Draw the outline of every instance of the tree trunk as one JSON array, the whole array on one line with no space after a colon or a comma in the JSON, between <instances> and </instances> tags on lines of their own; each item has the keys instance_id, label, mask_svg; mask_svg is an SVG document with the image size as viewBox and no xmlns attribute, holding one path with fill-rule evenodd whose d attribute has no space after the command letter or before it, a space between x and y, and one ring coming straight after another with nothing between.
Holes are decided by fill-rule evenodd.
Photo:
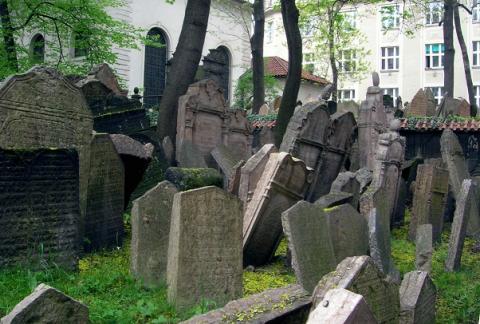
<instances>
[{"instance_id":1,"label":"tree trunk","mask_svg":"<svg viewBox=\"0 0 480 324\"><path fill-rule=\"evenodd\" d=\"M333 14L329 11L329 37L328 41L329 47L329 55L330 63L332 71L332 78L331 91L332 101L337 101L338 76L338 70L336 60L335 50L334 27L334 21Z\"/></svg>"},{"instance_id":2,"label":"tree trunk","mask_svg":"<svg viewBox=\"0 0 480 324\"><path fill-rule=\"evenodd\" d=\"M288 73L276 122L275 133L275 143L278 148L281 143L289 121L294 112L301 81L302 63L302 41L298 24L299 17L299 13L294 0L281 0L281 7L283 23L286 34L288 49L289 64L288 65Z\"/></svg>"},{"instance_id":3,"label":"tree trunk","mask_svg":"<svg viewBox=\"0 0 480 324\"><path fill-rule=\"evenodd\" d=\"M201 57L208 23L211 0L188 0L185 11L185 15L178 44L171 62L171 69L168 75L166 87L160 105L157 126L157 132L160 138L169 136L173 143L175 143L177 116L178 100L181 95L185 94L189 87L193 82Z\"/></svg>"},{"instance_id":4,"label":"tree trunk","mask_svg":"<svg viewBox=\"0 0 480 324\"><path fill-rule=\"evenodd\" d=\"M454 16L455 28L458 41L461 49L464 67L467 86L469 98L470 106L471 107L470 114L472 116L476 116L478 107L476 105L474 88L472 80L470 65L467 46L466 46L462 31L460 18L458 4L454 8Z\"/></svg>"},{"instance_id":5,"label":"tree trunk","mask_svg":"<svg viewBox=\"0 0 480 324\"><path fill-rule=\"evenodd\" d=\"M265 23L264 4L264 0L255 0L253 5L254 15L254 33L250 39L252 58L253 99L252 114L258 114L261 106L265 103L264 69L263 49L264 41L264 27Z\"/></svg>"},{"instance_id":6,"label":"tree trunk","mask_svg":"<svg viewBox=\"0 0 480 324\"><path fill-rule=\"evenodd\" d=\"M7 0L0 0L0 19L2 27L2 31L4 42L5 49L7 56L8 64L12 71L12 73L18 72L19 68L18 65L17 54L14 36L12 23L11 22L9 10Z\"/></svg>"},{"instance_id":7,"label":"tree trunk","mask_svg":"<svg viewBox=\"0 0 480 324\"><path fill-rule=\"evenodd\" d=\"M444 0L443 32L445 50L444 59L444 91L446 97L454 97L454 62L455 52L453 40L454 40L453 29L453 11L455 0Z\"/></svg>"}]
</instances>

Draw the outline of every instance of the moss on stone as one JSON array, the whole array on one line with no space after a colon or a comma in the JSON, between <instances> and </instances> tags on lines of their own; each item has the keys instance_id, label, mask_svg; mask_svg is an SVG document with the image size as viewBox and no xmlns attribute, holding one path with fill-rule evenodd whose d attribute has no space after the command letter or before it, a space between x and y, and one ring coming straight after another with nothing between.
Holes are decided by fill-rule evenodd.
<instances>
[{"instance_id":1,"label":"moss on stone","mask_svg":"<svg viewBox=\"0 0 480 324\"><path fill-rule=\"evenodd\" d=\"M208 168L184 168L172 167L168 168L165 174L165 179L173 183L180 191L184 191L203 187L208 186L216 186L222 189L223 185L223 179L220 173L214 169Z\"/></svg>"}]
</instances>

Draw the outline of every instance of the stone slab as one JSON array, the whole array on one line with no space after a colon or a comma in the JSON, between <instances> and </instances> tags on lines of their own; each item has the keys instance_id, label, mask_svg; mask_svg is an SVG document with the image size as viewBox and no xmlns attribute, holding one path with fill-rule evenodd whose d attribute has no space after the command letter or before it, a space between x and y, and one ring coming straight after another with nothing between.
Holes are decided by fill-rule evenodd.
<instances>
[{"instance_id":1,"label":"stone slab","mask_svg":"<svg viewBox=\"0 0 480 324\"><path fill-rule=\"evenodd\" d=\"M416 247L415 267L417 270L424 271L430 273L432 269L433 242L432 226L431 224L423 224L417 227L416 239L415 243Z\"/></svg>"},{"instance_id":2,"label":"stone slab","mask_svg":"<svg viewBox=\"0 0 480 324\"><path fill-rule=\"evenodd\" d=\"M404 278L400 287L400 324L412 324L435 323L436 315L435 307L436 305L436 288L428 273L423 271L414 271L405 274Z\"/></svg>"},{"instance_id":3,"label":"stone slab","mask_svg":"<svg viewBox=\"0 0 480 324\"><path fill-rule=\"evenodd\" d=\"M316 201L315 200L315 204L320 206L323 208L330 208L348 203L353 205L354 197L352 193L335 191L321 197Z\"/></svg>"}]
</instances>

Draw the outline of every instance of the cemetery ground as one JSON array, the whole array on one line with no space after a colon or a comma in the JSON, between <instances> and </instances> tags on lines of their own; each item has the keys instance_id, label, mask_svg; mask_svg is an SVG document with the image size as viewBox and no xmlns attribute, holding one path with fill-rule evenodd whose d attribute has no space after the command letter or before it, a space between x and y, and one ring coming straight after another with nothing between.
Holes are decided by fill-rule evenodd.
<instances>
[{"instance_id":1,"label":"cemetery ground","mask_svg":"<svg viewBox=\"0 0 480 324\"><path fill-rule=\"evenodd\" d=\"M207 300L188 310L180 313L167 303L167 287L156 289L145 289L130 275L130 247L128 242L122 247L110 252L106 251L88 255L81 259L78 272L67 272L58 268L33 271L20 268L0 271L0 317L10 312L15 305L31 292L39 283L45 283L88 305L92 323L175 323L206 312L216 306ZM461 272L444 272L444 262L447 256L449 228L443 232L442 243L436 246L433 256L432 278L438 290L437 309L437 323L477 323L480 310L480 266L480 253L472 251L474 241L466 238L462 261ZM272 288L282 287L295 282L295 277L292 271L285 266L286 244L284 239L276 252L276 260L267 266L258 268L253 271L245 270L243 275L244 295L248 296ZM395 263L402 275L415 269L415 245L407 240L408 230L409 210L406 214L406 225L392 231L392 253Z\"/></svg>"}]
</instances>

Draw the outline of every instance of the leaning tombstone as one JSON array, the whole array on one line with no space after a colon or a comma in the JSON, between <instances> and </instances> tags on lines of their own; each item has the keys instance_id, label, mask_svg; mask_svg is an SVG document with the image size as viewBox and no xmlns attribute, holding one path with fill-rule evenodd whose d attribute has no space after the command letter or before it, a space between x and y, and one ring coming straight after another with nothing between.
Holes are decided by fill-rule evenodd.
<instances>
[{"instance_id":1,"label":"leaning tombstone","mask_svg":"<svg viewBox=\"0 0 480 324\"><path fill-rule=\"evenodd\" d=\"M236 151L235 153L235 148L229 148L223 145L218 145L213 151L212 149L211 155L216 164L217 170L223 174L224 180L224 188L228 188L228 182L234 173L234 166L243 159Z\"/></svg>"},{"instance_id":2,"label":"leaning tombstone","mask_svg":"<svg viewBox=\"0 0 480 324\"><path fill-rule=\"evenodd\" d=\"M436 293L436 288L428 273L423 271L413 271L406 274L405 275L400 288L400 323L405 324L412 324L435 323L436 313L435 315Z\"/></svg>"},{"instance_id":3,"label":"leaning tombstone","mask_svg":"<svg viewBox=\"0 0 480 324\"><path fill-rule=\"evenodd\" d=\"M354 198L353 197L352 205L357 208L358 204L360 195L360 183L356 178L356 174L349 171L339 173L337 177L333 183L331 187L330 192L345 192L352 193Z\"/></svg>"},{"instance_id":4,"label":"leaning tombstone","mask_svg":"<svg viewBox=\"0 0 480 324\"><path fill-rule=\"evenodd\" d=\"M455 212L451 232L447 258L445 264L445 270L449 272L458 271L461 265L461 260L466 232L467 223L470 215L471 215L471 210L476 198L477 185L470 179L463 180L461 189L457 199Z\"/></svg>"},{"instance_id":5,"label":"leaning tombstone","mask_svg":"<svg viewBox=\"0 0 480 324\"><path fill-rule=\"evenodd\" d=\"M163 181L140 197L133 202L131 214L131 229L132 233L131 256L131 268L133 276L142 281L143 284L148 287L158 287L166 283L166 276L168 253L168 248L171 214L174 194L178 192L175 186L167 181Z\"/></svg>"},{"instance_id":6,"label":"leaning tombstone","mask_svg":"<svg viewBox=\"0 0 480 324\"><path fill-rule=\"evenodd\" d=\"M281 217L281 213L303 198L306 192L310 180L311 170L305 166L304 162L292 157L289 153L282 152L271 154L261 177L258 182L254 193L251 200L247 205L244 216L243 235L244 261L244 265L251 265L256 266L265 264L271 259L279 242L282 232Z\"/></svg>"},{"instance_id":7,"label":"leaning tombstone","mask_svg":"<svg viewBox=\"0 0 480 324\"><path fill-rule=\"evenodd\" d=\"M338 324L354 324L358 323L367 324L376 324L378 323L369 307L362 296L354 293L345 289L332 289L328 291L324 298L323 302L318 305L310 314L308 319L307 324L329 324L333 323Z\"/></svg>"},{"instance_id":8,"label":"leaning tombstone","mask_svg":"<svg viewBox=\"0 0 480 324\"><path fill-rule=\"evenodd\" d=\"M417 229L415 245L416 249L415 266L416 269L422 271L431 272L432 266L433 243L432 226L431 224L423 224L419 226L418 225Z\"/></svg>"},{"instance_id":9,"label":"leaning tombstone","mask_svg":"<svg viewBox=\"0 0 480 324\"><path fill-rule=\"evenodd\" d=\"M222 306L229 301L240 297L242 292L242 203L238 198L216 187L211 186L178 193L174 196L170 229L167 270L168 300L179 309L189 308L204 299L215 302L217 306Z\"/></svg>"},{"instance_id":10,"label":"leaning tombstone","mask_svg":"<svg viewBox=\"0 0 480 324\"><path fill-rule=\"evenodd\" d=\"M354 197L352 193L350 193L338 191L339 192L331 192L328 194L321 197L316 201L315 200L315 204L320 206L323 208L330 208L345 204L347 203L353 205Z\"/></svg>"},{"instance_id":11,"label":"leaning tombstone","mask_svg":"<svg viewBox=\"0 0 480 324\"><path fill-rule=\"evenodd\" d=\"M241 176L241 171L246 162L244 160L240 160L237 164L234 165L232 169L232 173L229 178L228 180L227 191L232 194L238 197L239 195L239 191Z\"/></svg>"},{"instance_id":12,"label":"leaning tombstone","mask_svg":"<svg viewBox=\"0 0 480 324\"><path fill-rule=\"evenodd\" d=\"M0 319L0 323L5 324L40 323L55 323L78 324L89 324L89 311L87 307L79 301L75 300L56 289L44 284L40 284L32 293L15 306L13 310L7 315Z\"/></svg>"}]
</instances>

